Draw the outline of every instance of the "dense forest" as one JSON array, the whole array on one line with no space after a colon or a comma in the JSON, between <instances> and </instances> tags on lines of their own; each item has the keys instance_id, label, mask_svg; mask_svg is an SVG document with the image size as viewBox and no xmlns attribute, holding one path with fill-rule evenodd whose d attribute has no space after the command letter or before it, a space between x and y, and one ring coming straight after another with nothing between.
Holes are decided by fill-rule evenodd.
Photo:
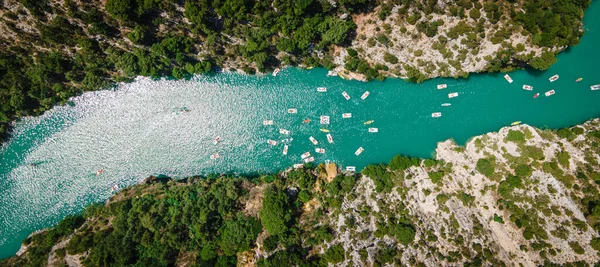
<instances>
[{"instance_id":1,"label":"dense forest","mask_svg":"<svg viewBox=\"0 0 600 267\"><path fill-rule=\"evenodd\" d=\"M414 266L516 266L521 263L549 266L581 266L600 260L600 171L598 161L600 153L600 119L579 126L552 131L523 126L506 128L499 132L476 137L464 147L441 144L437 152L447 156L425 160L399 155L386 164L367 165L360 173L342 172L324 164L288 170L277 174L248 177L213 175L175 180L151 177L140 184L123 189L104 203L90 205L79 215L68 216L54 227L32 235L22 242L26 249L24 254L0 261L0 266L61 266L82 264L89 266L329 266L337 264L359 266L407 265ZM519 152L509 152L516 147Z\"/></svg>"},{"instance_id":2,"label":"dense forest","mask_svg":"<svg viewBox=\"0 0 600 267\"><path fill-rule=\"evenodd\" d=\"M573 1L558 0L548 1L525 1L525 10L515 10L511 2L485 1L483 6L479 2L461 1L441 7L434 1L381 1L347 0L334 1L316 0L277 1L231 0L216 1L198 0L107 0L104 7L97 2L35 0L7 0L1 2L0 75L0 142L6 137L11 121L23 116L40 114L55 104L63 104L71 97L87 91L105 88L119 81L127 81L138 75L156 77L169 75L178 78L224 68L241 69L248 73L263 72L281 65L293 65L334 67L333 54L335 47L348 47L356 37L353 15L377 11L381 19L389 16L393 7L399 7L398 16L415 15L407 18L409 22L420 21L417 28L428 36L436 36L438 24L425 21L429 14L448 14L461 18L498 21L501 17L522 26L534 44L552 48L577 44L580 36L581 16L591 0ZM506 66L521 66L523 62L541 70L555 62L554 53L548 52L539 57L521 57L516 55L518 48L501 50L496 58L491 59L487 71L504 71ZM345 68L367 75L367 79L382 78L387 66L365 62L354 51L346 61ZM407 72L409 80L421 81L427 77L409 65L405 65L403 72ZM463 27L458 34L476 35L482 29ZM386 62L398 62L398 57L386 53ZM381 36L381 42L388 37Z\"/></svg>"}]
</instances>

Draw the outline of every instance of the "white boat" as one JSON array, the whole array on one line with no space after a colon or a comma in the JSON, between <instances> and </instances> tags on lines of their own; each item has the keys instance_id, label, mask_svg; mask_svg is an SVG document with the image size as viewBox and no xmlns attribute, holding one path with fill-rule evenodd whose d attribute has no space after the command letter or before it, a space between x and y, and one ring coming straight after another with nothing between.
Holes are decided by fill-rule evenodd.
<instances>
[{"instance_id":1,"label":"white boat","mask_svg":"<svg viewBox=\"0 0 600 267\"><path fill-rule=\"evenodd\" d=\"M211 155L210 154L210 159L213 160L219 158L220 158L220 157L219 153L215 153Z\"/></svg>"},{"instance_id":2,"label":"white boat","mask_svg":"<svg viewBox=\"0 0 600 267\"><path fill-rule=\"evenodd\" d=\"M305 159L304 160L305 163L313 162L314 161L314 157L310 157Z\"/></svg>"},{"instance_id":3,"label":"white boat","mask_svg":"<svg viewBox=\"0 0 600 267\"><path fill-rule=\"evenodd\" d=\"M274 121L272 120L264 120L263 123L263 125L267 126L269 125L273 125Z\"/></svg>"},{"instance_id":4,"label":"white boat","mask_svg":"<svg viewBox=\"0 0 600 267\"><path fill-rule=\"evenodd\" d=\"M351 118L352 116L352 114L350 113L343 113L342 116L342 118Z\"/></svg>"},{"instance_id":5,"label":"white boat","mask_svg":"<svg viewBox=\"0 0 600 267\"><path fill-rule=\"evenodd\" d=\"M362 147L359 147L355 153L356 156L360 155L364 150Z\"/></svg>"},{"instance_id":6,"label":"white boat","mask_svg":"<svg viewBox=\"0 0 600 267\"><path fill-rule=\"evenodd\" d=\"M444 103L440 105L446 107L447 106L451 106L451 103Z\"/></svg>"},{"instance_id":7,"label":"white boat","mask_svg":"<svg viewBox=\"0 0 600 267\"><path fill-rule=\"evenodd\" d=\"M318 153L324 154L325 153L325 149L321 148L315 148L315 152Z\"/></svg>"},{"instance_id":8,"label":"white boat","mask_svg":"<svg viewBox=\"0 0 600 267\"><path fill-rule=\"evenodd\" d=\"M331 134L327 134L326 136L329 143L333 143L334 142L332 137Z\"/></svg>"},{"instance_id":9,"label":"white boat","mask_svg":"<svg viewBox=\"0 0 600 267\"><path fill-rule=\"evenodd\" d=\"M306 159L304 158L310 157L310 152L307 152L301 155L301 159Z\"/></svg>"},{"instance_id":10,"label":"white boat","mask_svg":"<svg viewBox=\"0 0 600 267\"><path fill-rule=\"evenodd\" d=\"M356 171L356 167L354 166L346 166L346 171L354 172Z\"/></svg>"},{"instance_id":11,"label":"white boat","mask_svg":"<svg viewBox=\"0 0 600 267\"><path fill-rule=\"evenodd\" d=\"M555 91L553 90L549 90L551 91L547 91L545 94L546 97L548 97L555 94Z\"/></svg>"},{"instance_id":12,"label":"white boat","mask_svg":"<svg viewBox=\"0 0 600 267\"><path fill-rule=\"evenodd\" d=\"M559 75L557 74L555 75L554 75L548 79L550 80L548 81L552 82L557 81L555 80L559 79Z\"/></svg>"},{"instance_id":13,"label":"white boat","mask_svg":"<svg viewBox=\"0 0 600 267\"><path fill-rule=\"evenodd\" d=\"M101 169L97 171L96 174L97 176L101 175L104 171L104 169Z\"/></svg>"},{"instance_id":14,"label":"white boat","mask_svg":"<svg viewBox=\"0 0 600 267\"><path fill-rule=\"evenodd\" d=\"M504 78L510 83L514 82L513 81L511 77L507 74L503 76L505 77Z\"/></svg>"},{"instance_id":15,"label":"white boat","mask_svg":"<svg viewBox=\"0 0 600 267\"><path fill-rule=\"evenodd\" d=\"M327 92L327 88L325 87L318 87L317 90L317 92Z\"/></svg>"},{"instance_id":16,"label":"white boat","mask_svg":"<svg viewBox=\"0 0 600 267\"><path fill-rule=\"evenodd\" d=\"M522 89L523 88L525 90L532 91L533 89L533 87L529 85L523 85Z\"/></svg>"},{"instance_id":17,"label":"white boat","mask_svg":"<svg viewBox=\"0 0 600 267\"><path fill-rule=\"evenodd\" d=\"M266 142L270 145L275 146L277 145L277 141L273 140L270 140L270 139Z\"/></svg>"},{"instance_id":18,"label":"white boat","mask_svg":"<svg viewBox=\"0 0 600 267\"><path fill-rule=\"evenodd\" d=\"M293 167L297 169L299 168L303 168L304 165L302 164L294 164Z\"/></svg>"},{"instance_id":19,"label":"white boat","mask_svg":"<svg viewBox=\"0 0 600 267\"><path fill-rule=\"evenodd\" d=\"M219 136L217 136L214 141L213 144L216 144L221 141L221 137Z\"/></svg>"},{"instance_id":20,"label":"white boat","mask_svg":"<svg viewBox=\"0 0 600 267\"><path fill-rule=\"evenodd\" d=\"M442 115L442 113L440 112L436 112L432 113L432 115L433 118L441 117Z\"/></svg>"},{"instance_id":21,"label":"white boat","mask_svg":"<svg viewBox=\"0 0 600 267\"><path fill-rule=\"evenodd\" d=\"M330 122L330 117L328 116L323 116L325 115L321 116L320 117L320 124L329 124Z\"/></svg>"},{"instance_id":22,"label":"white boat","mask_svg":"<svg viewBox=\"0 0 600 267\"><path fill-rule=\"evenodd\" d=\"M458 96L458 92L455 92L448 94L448 98L453 98Z\"/></svg>"},{"instance_id":23,"label":"white boat","mask_svg":"<svg viewBox=\"0 0 600 267\"><path fill-rule=\"evenodd\" d=\"M296 114L297 113L297 109L293 108L289 108L291 109L288 109L288 113L292 114Z\"/></svg>"},{"instance_id":24,"label":"white boat","mask_svg":"<svg viewBox=\"0 0 600 267\"><path fill-rule=\"evenodd\" d=\"M368 132L373 133L378 133L378 128L368 128Z\"/></svg>"},{"instance_id":25,"label":"white boat","mask_svg":"<svg viewBox=\"0 0 600 267\"><path fill-rule=\"evenodd\" d=\"M350 100L350 96L344 91L343 90L342 94L346 100Z\"/></svg>"},{"instance_id":26,"label":"white boat","mask_svg":"<svg viewBox=\"0 0 600 267\"><path fill-rule=\"evenodd\" d=\"M440 84L438 85L437 86L438 91L439 90L447 88L447 84Z\"/></svg>"},{"instance_id":27,"label":"white boat","mask_svg":"<svg viewBox=\"0 0 600 267\"><path fill-rule=\"evenodd\" d=\"M117 191L119 188L117 184L114 184L111 189L111 192Z\"/></svg>"},{"instance_id":28,"label":"white boat","mask_svg":"<svg viewBox=\"0 0 600 267\"><path fill-rule=\"evenodd\" d=\"M288 151L288 145L284 145L283 154L283 155L287 155Z\"/></svg>"},{"instance_id":29,"label":"white boat","mask_svg":"<svg viewBox=\"0 0 600 267\"><path fill-rule=\"evenodd\" d=\"M272 76L277 76L277 74L281 71L279 70L281 69L277 68L273 71Z\"/></svg>"},{"instance_id":30,"label":"white boat","mask_svg":"<svg viewBox=\"0 0 600 267\"><path fill-rule=\"evenodd\" d=\"M290 131L285 129L280 129L279 132L280 134L289 135L290 133Z\"/></svg>"},{"instance_id":31,"label":"white boat","mask_svg":"<svg viewBox=\"0 0 600 267\"><path fill-rule=\"evenodd\" d=\"M361 99L364 100L370 95L370 92L368 91L366 91L362 94Z\"/></svg>"},{"instance_id":32,"label":"white boat","mask_svg":"<svg viewBox=\"0 0 600 267\"><path fill-rule=\"evenodd\" d=\"M590 86L591 90L600 90L600 84L596 85L594 85Z\"/></svg>"},{"instance_id":33,"label":"white boat","mask_svg":"<svg viewBox=\"0 0 600 267\"><path fill-rule=\"evenodd\" d=\"M314 145L317 145L318 143L318 141L312 136L310 136L309 139Z\"/></svg>"}]
</instances>

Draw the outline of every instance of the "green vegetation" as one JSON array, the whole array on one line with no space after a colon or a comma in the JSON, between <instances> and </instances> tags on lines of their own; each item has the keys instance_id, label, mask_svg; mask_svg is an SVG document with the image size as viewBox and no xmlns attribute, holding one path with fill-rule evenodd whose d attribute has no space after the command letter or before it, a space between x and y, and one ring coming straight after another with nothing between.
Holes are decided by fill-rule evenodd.
<instances>
[{"instance_id":1,"label":"green vegetation","mask_svg":"<svg viewBox=\"0 0 600 267\"><path fill-rule=\"evenodd\" d=\"M495 170L494 169L494 161L495 160L491 159L482 158L477 161L476 168L479 172L487 177L489 177L493 175Z\"/></svg>"},{"instance_id":2,"label":"green vegetation","mask_svg":"<svg viewBox=\"0 0 600 267\"><path fill-rule=\"evenodd\" d=\"M330 213L333 219L340 210L340 203L354 194L357 175L338 176L331 182L320 185L321 191L314 188L317 176L313 173L319 169L300 169L291 171L282 176L269 175L250 180L244 178L211 176L207 178L194 177L179 181L167 179L148 179L144 184L125 189L107 205L97 204L87 207L83 216L69 216L49 231L34 235L25 241L30 247L24 257L15 257L0 262L0 266L30 265L45 266L53 244L69 239L65 249L59 252L71 255L86 253L81 262L87 266L118 266L125 265L148 266L172 266L184 262L196 266L237 266L240 253L248 253L255 248L259 234L264 233L261 249L274 254L258 258L258 266L288 266L301 263L305 266L325 266L329 263L338 263L347 259L347 253L342 243L326 244L333 241L336 220L327 220L325 214ZM381 224L376 235L387 235L406 247L415 239L416 230L407 211L400 207L386 220L393 220L394 224ZM311 200L311 194L319 204L318 210L305 211L302 204ZM247 208L246 203L257 199L262 206L259 210ZM324 253L307 257L309 251L322 249ZM253 189L263 192L253 200L250 193ZM309 195L300 199L297 189ZM383 221L382 213L375 218ZM391 176L385 168L381 171Z\"/></svg>"}]
</instances>

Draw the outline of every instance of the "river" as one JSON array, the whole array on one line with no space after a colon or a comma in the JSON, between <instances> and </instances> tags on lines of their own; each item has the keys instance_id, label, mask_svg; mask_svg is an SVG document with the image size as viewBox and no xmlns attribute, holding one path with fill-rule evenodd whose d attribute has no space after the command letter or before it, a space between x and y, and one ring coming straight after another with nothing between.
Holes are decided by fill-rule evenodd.
<instances>
[{"instance_id":1,"label":"river","mask_svg":"<svg viewBox=\"0 0 600 267\"><path fill-rule=\"evenodd\" d=\"M594 3L586 12L584 23L586 32L579 45L560 54L557 63L547 71L542 72L527 70L510 73L515 82L510 84L499 74L475 74L466 79L436 79L420 84L407 83L397 79L365 83L326 76L326 69L301 70L292 68L285 69L277 76L251 76L227 73L176 80L139 78L134 82L120 85L113 89L93 92L74 98L71 105L57 107L39 117L25 118L17 123L13 136L0 150L0 259L14 255L23 239L33 231L53 225L66 215L78 212L87 204L107 200L114 184L123 187L134 184L151 175L162 174L177 177L214 173L262 173L275 172L301 162L300 154L310 151L317 164L329 160L345 166L356 166L358 170L370 163L387 162L396 154L433 158L437 142L452 138L461 145L471 137L492 131L518 121L542 128L558 128L577 124L600 115L600 91L590 91L590 84L600 84L600 73L596 67L600 61L600 54L595 50L600 40L600 4ZM282 154L282 140L292 138L287 156ZM329 144L321 128L329 129L335 143ZM330 125L319 125L320 115L330 116ZM550 83L547 78L555 74L561 75L557 81ZM436 84L448 83L448 89L436 90ZM317 93L316 88L322 86L329 88L327 93ZM290 137L279 134L281 128L291 131ZM263 126L263 120L274 120L274 126ZM553 88L556 95L546 97L543 93ZM522 90L523 83L533 86L533 91ZM365 151L358 157L353 153L361 146ZM222 158L211 160L208 156L218 152ZM368 133L368 127L379 128L379 133ZM311 135L320 143L315 146L308 140ZM267 145L268 138L278 141L276 146ZM297 114L288 114L287 108L297 108ZM442 112L441 118L432 118L432 112ZM324 154L315 153L315 147L326 149ZM371 95L364 100L359 98L367 90ZM352 113L352 118L343 119L341 113ZM212 142L219 135L223 140L216 145ZM349 93L350 100L343 99L342 91ZM458 97L449 99L450 92L458 92ZM575 83L577 77L583 77L583 82ZM369 125L362 124L369 120L375 121ZM536 93L541 93L536 100L532 96ZM310 123L301 123L308 118L312 119ZM445 107L441 103L452 103Z\"/></svg>"}]
</instances>

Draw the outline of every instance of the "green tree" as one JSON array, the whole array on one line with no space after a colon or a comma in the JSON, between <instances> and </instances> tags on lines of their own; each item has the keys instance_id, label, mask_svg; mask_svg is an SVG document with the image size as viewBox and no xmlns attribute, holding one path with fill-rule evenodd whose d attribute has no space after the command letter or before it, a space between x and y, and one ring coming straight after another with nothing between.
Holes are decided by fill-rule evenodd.
<instances>
[{"instance_id":1,"label":"green tree","mask_svg":"<svg viewBox=\"0 0 600 267\"><path fill-rule=\"evenodd\" d=\"M238 252L249 250L251 246L262 229L262 226L259 221L251 217L246 217L239 212L235 219L229 219L225 221L219 230L220 234L218 244L223 253L228 256L234 256Z\"/></svg>"},{"instance_id":2,"label":"green tree","mask_svg":"<svg viewBox=\"0 0 600 267\"><path fill-rule=\"evenodd\" d=\"M133 18L133 11L134 13L133 4L134 4L132 0L107 0L105 7L108 13L109 13L116 18L120 19L121 20L129 20Z\"/></svg>"},{"instance_id":3,"label":"green tree","mask_svg":"<svg viewBox=\"0 0 600 267\"><path fill-rule=\"evenodd\" d=\"M271 187L266 190L264 196L262 210L258 213L262 224L270 235L275 235L282 234L287 231L289 223L291 219L291 211L288 206L288 197L286 193Z\"/></svg>"}]
</instances>

